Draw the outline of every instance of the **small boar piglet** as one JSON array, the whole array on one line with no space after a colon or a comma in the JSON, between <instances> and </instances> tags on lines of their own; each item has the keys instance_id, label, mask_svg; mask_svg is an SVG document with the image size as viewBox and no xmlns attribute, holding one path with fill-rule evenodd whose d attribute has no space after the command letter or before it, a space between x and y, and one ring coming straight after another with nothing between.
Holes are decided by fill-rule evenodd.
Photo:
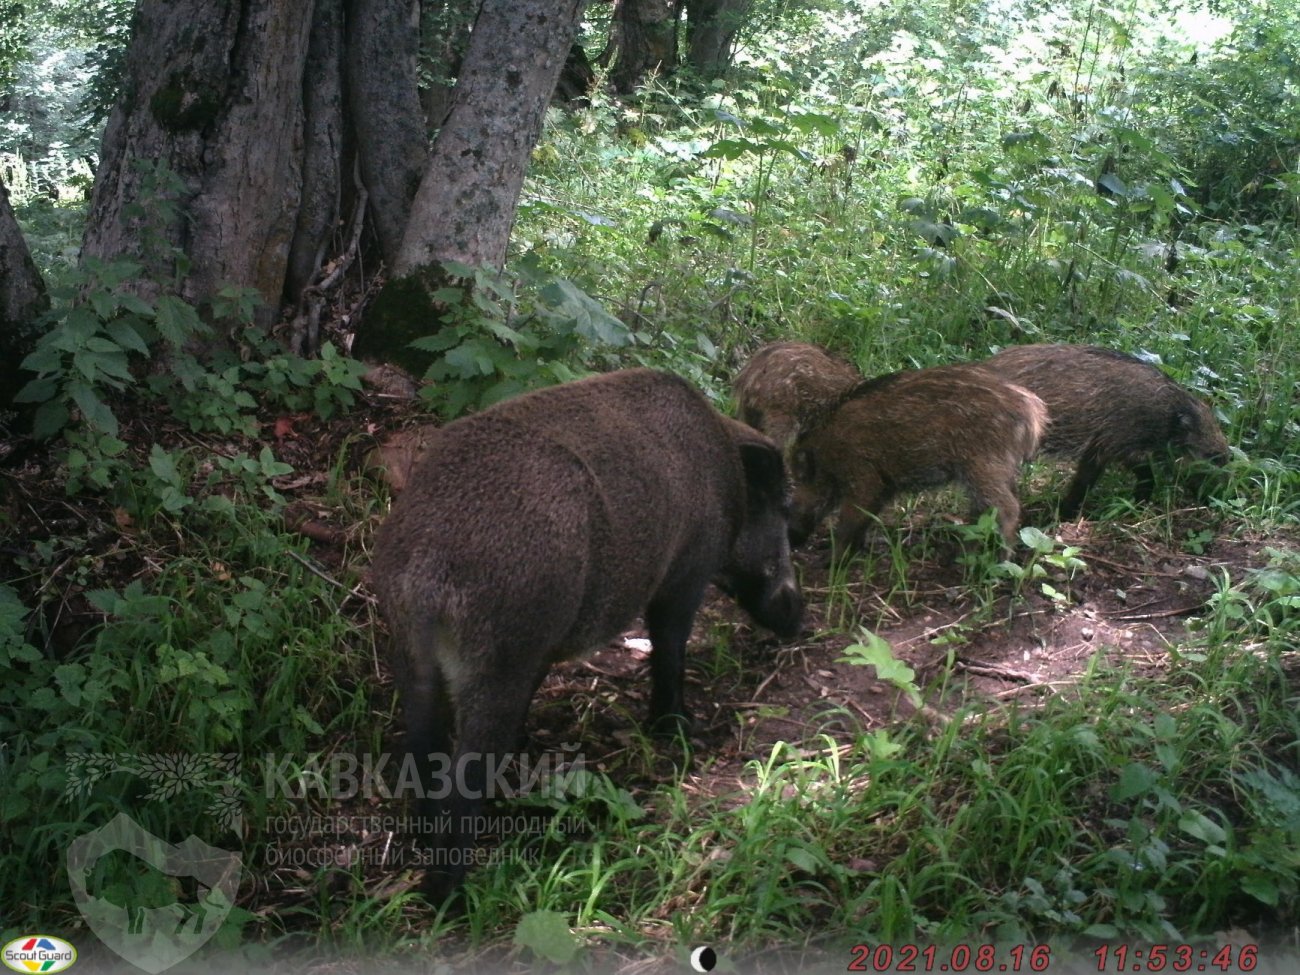
<instances>
[{"instance_id":1,"label":"small boar piglet","mask_svg":"<svg viewBox=\"0 0 1300 975\"><path fill-rule=\"evenodd\" d=\"M1042 453L1077 460L1077 468L1058 510L1063 518L1076 517L1088 492L1109 465L1128 468L1135 476L1134 498L1142 503L1150 499L1154 484L1153 464L1171 456L1223 465L1230 457L1230 448L1210 407L1152 364L1127 354L1099 347L1064 344L1040 344L1011 347L976 365L999 377L1033 391L1046 403L1050 424L1041 446Z\"/></svg>"},{"instance_id":2,"label":"small boar piglet","mask_svg":"<svg viewBox=\"0 0 1300 975\"><path fill-rule=\"evenodd\" d=\"M1046 424L1046 408L1034 393L966 366L952 365L893 373L862 382L814 420L796 442L791 463L795 486L791 523L792 543L799 544L833 511L838 509L837 539L848 548L860 546L869 520L895 495L960 483L968 493L972 516L995 507L1001 532L1008 545L1015 545L1020 513L1017 485L1022 464L1035 452Z\"/></svg>"}]
</instances>

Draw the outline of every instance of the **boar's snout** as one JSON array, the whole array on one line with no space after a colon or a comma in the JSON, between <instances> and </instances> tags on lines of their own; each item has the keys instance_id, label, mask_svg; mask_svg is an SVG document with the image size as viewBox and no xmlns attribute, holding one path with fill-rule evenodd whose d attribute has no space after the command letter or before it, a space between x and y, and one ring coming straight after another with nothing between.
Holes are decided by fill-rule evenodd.
<instances>
[{"instance_id":1,"label":"boar's snout","mask_svg":"<svg viewBox=\"0 0 1300 975\"><path fill-rule=\"evenodd\" d=\"M717 584L737 602L755 622L779 636L788 639L797 635L802 624L803 600L787 550L781 564L763 572L748 572L734 568L717 579Z\"/></svg>"},{"instance_id":2,"label":"boar's snout","mask_svg":"<svg viewBox=\"0 0 1300 975\"><path fill-rule=\"evenodd\" d=\"M763 602L749 611L756 621L782 638L787 639L795 637L800 631L803 613L803 600L801 592L791 570L790 577L785 581L767 598Z\"/></svg>"}]
</instances>

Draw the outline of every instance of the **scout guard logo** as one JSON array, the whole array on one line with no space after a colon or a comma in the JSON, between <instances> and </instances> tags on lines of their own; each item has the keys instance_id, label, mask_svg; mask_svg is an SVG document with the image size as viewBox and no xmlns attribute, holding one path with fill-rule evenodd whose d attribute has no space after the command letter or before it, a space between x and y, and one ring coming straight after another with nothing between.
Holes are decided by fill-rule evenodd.
<instances>
[{"instance_id":1,"label":"scout guard logo","mask_svg":"<svg viewBox=\"0 0 1300 975\"><path fill-rule=\"evenodd\" d=\"M15 939L5 945L0 956L7 968L23 973L57 973L69 968L77 959L76 949L68 942L56 937L47 935L29 935Z\"/></svg>"}]
</instances>

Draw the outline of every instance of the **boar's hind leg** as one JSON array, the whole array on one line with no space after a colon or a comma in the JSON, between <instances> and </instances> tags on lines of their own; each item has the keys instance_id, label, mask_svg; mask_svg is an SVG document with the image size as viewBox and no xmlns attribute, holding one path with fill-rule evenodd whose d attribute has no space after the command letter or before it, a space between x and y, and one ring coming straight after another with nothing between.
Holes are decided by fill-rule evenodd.
<instances>
[{"instance_id":1,"label":"boar's hind leg","mask_svg":"<svg viewBox=\"0 0 1300 975\"><path fill-rule=\"evenodd\" d=\"M1000 531L1008 547L1014 548L1018 535L1020 516L1020 505L1016 488L1016 479L1014 473L1008 482L1003 483L1004 478L996 480L989 484L972 488L970 519L975 522L990 507L995 509Z\"/></svg>"},{"instance_id":2,"label":"boar's hind leg","mask_svg":"<svg viewBox=\"0 0 1300 975\"><path fill-rule=\"evenodd\" d=\"M506 652L496 654L508 665L490 666L472 676L457 692L455 752L446 773L450 781L425 782L426 788L451 787L449 796L437 803L439 816L435 826L432 861L424 879L424 891L432 903L441 903L458 888L474 857L480 816L485 798L501 798L501 784L513 791L519 783L501 777L498 772L506 765L524 725L528 706L548 667L545 659L520 665L528 657Z\"/></svg>"},{"instance_id":3,"label":"boar's hind leg","mask_svg":"<svg viewBox=\"0 0 1300 975\"><path fill-rule=\"evenodd\" d=\"M652 728L656 734L671 735L690 728L691 720L684 706L683 692L686 645L690 635L695 615L702 600L707 580L692 579L657 595L648 607L645 616L652 645L651 663L652 685L650 716Z\"/></svg>"},{"instance_id":4,"label":"boar's hind leg","mask_svg":"<svg viewBox=\"0 0 1300 975\"><path fill-rule=\"evenodd\" d=\"M448 693L445 677L437 661L436 646L442 637L435 624L431 629L413 628L411 641L395 662L395 672L406 728L406 747L419 783L428 782L434 763L446 763L451 749L454 724L454 709ZM421 794L417 806L418 816L426 825L438 812L437 804Z\"/></svg>"}]
</instances>

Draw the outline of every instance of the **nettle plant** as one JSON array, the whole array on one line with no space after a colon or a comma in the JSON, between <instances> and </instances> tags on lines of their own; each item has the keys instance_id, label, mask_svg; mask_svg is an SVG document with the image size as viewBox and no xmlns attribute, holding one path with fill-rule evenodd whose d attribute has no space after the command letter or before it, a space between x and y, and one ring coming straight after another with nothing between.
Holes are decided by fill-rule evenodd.
<instances>
[{"instance_id":1,"label":"nettle plant","mask_svg":"<svg viewBox=\"0 0 1300 975\"><path fill-rule=\"evenodd\" d=\"M173 294L163 293L150 300L140 296L141 264L131 260L103 261L87 258L83 267L55 298L58 303L45 322L46 330L22 365L37 375L19 393L16 401L35 405L32 434L40 440L61 436L67 448L68 492L110 491L132 510L139 510L141 497L151 497L166 510L178 511L184 496L174 478L158 476L159 465L175 471L176 459L162 460L156 443L147 468L136 471L127 460L128 443L120 437L118 409L129 395L160 402L194 433L256 435L258 409L313 410L324 419L352 405L364 367L326 344L317 360L294 357L251 324L258 297L253 290L228 286L220 289L206 308L207 314ZM211 336L214 326L242 337L248 355L220 351L204 361L190 351L194 341ZM256 462L258 471L270 470L264 458Z\"/></svg>"},{"instance_id":2,"label":"nettle plant","mask_svg":"<svg viewBox=\"0 0 1300 975\"><path fill-rule=\"evenodd\" d=\"M577 378L594 365L597 357L630 345L639 339L628 327L570 281L547 274L535 257L519 261L513 273L499 273L454 262L444 262L443 271L450 283L434 292L431 299L446 311L438 333L412 341L412 348L437 355L424 377L432 381L421 394L450 418L472 407L483 408L522 391Z\"/></svg>"}]
</instances>

